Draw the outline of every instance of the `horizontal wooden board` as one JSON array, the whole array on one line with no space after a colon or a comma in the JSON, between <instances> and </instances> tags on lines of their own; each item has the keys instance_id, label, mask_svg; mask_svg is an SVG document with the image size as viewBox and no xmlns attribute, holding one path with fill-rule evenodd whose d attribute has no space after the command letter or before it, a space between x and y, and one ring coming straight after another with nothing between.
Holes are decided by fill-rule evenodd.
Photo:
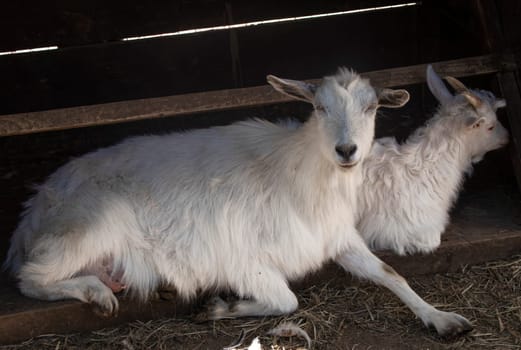
<instances>
[{"instance_id":1,"label":"horizontal wooden board","mask_svg":"<svg viewBox=\"0 0 521 350\"><path fill-rule=\"evenodd\" d=\"M117 41L123 38L177 31L205 27L228 25L231 19L238 23L285 17L290 17L346 10L370 6L372 7L407 2L403 0L349 1L332 0L325 2L307 0L299 1L294 0L281 2L272 0L257 1L221 0L205 0L171 1L163 0L151 2L106 1L94 0L86 2L78 1L57 0L52 2L34 1L5 1L0 12L0 51L4 51L54 45L66 47ZM231 17L226 14L226 6L231 13Z\"/></svg>"},{"instance_id":2,"label":"horizontal wooden board","mask_svg":"<svg viewBox=\"0 0 521 350\"><path fill-rule=\"evenodd\" d=\"M85 48L74 48L24 55L0 56L0 73L3 83L0 87L0 114L6 110L28 111L122 100L183 93L209 89L232 88L233 84L229 39L226 32L213 32L199 35L126 43L121 42Z\"/></svg>"},{"instance_id":3,"label":"horizontal wooden board","mask_svg":"<svg viewBox=\"0 0 521 350\"><path fill-rule=\"evenodd\" d=\"M341 65L360 71L372 71L387 68L421 63L417 42L418 38L418 9L414 7L406 7L387 12L377 12L341 17L305 21L280 25L268 25L259 30L254 27L238 30L237 35L242 74L245 86L254 86L264 82L266 73L281 75L298 79L310 79L333 73ZM393 28L390 39L381 28ZM479 55L479 52L467 51L466 56ZM455 36L454 41L460 41Z\"/></svg>"},{"instance_id":4,"label":"horizontal wooden board","mask_svg":"<svg viewBox=\"0 0 521 350\"><path fill-rule=\"evenodd\" d=\"M30 133L57 130L154 118L169 117L194 113L252 107L289 101L289 98L278 93L268 86L259 86L248 88L214 91L111 103L106 104L60 109L47 111L6 115L0 116L0 136L18 135ZM506 56L489 55L435 63L434 67L442 75L449 75L460 77L492 73L515 69L515 64ZM364 73L363 76L368 77L375 86L400 86L424 82L426 65L421 65L396 68Z\"/></svg>"},{"instance_id":5,"label":"horizontal wooden board","mask_svg":"<svg viewBox=\"0 0 521 350\"><path fill-rule=\"evenodd\" d=\"M344 65L360 71L367 71L456 58L482 55L480 32L473 30L476 21L455 2L436 2L428 1L419 6L402 8L386 11L306 20L299 22L255 26L231 31L213 32L129 42L106 42L93 45L78 46L44 52L0 57L0 75L3 83L0 87L0 115L44 110L187 93L259 85L264 83L266 74L274 74L299 79L319 77L332 72L339 66ZM437 48L430 54L424 54L432 46ZM425 43L425 35L430 35L432 40Z\"/></svg>"},{"instance_id":6,"label":"horizontal wooden board","mask_svg":"<svg viewBox=\"0 0 521 350\"><path fill-rule=\"evenodd\" d=\"M100 44L22 55L0 56L0 75L4 81L0 88L0 114L7 114L94 104L203 91L260 85L264 83L266 74L277 74L294 78L319 77L341 65L347 65L358 70L372 70L415 63L416 39L415 17L416 11L413 7L392 11L392 15L379 13L316 19L295 23L282 23L245 28L232 32L222 31L138 41ZM372 22L394 27L401 23L410 23L401 27L399 45L385 38L376 25L355 36L349 35L359 27ZM338 33L346 33L339 46Z\"/></svg>"}]
</instances>

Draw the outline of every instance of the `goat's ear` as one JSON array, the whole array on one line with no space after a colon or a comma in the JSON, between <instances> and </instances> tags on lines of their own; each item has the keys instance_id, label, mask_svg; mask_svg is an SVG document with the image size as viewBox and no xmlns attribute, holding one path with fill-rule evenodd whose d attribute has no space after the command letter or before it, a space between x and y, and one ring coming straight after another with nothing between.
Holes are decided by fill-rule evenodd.
<instances>
[{"instance_id":1,"label":"goat's ear","mask_svg":"<svg viewBox=\"0 0 521 350\"><path fill-rule=\"evenodd\" d=\"M300 100L311 103L315 102L314 101L314 95L316 90L316 86L312 84L301 81L286 79L282 79L272 75L268 75L267 78L268 83L276 90L295 99Z\"/></svg>"},{"instance_id":2,"label":"goat's ear","mask_svg":"<svg viewBox=\"0 0 521 350\"><path fill-rule=\"evenodd\" d=\"M378 107L397 108L404 106L409 100L410 96L407 91L402 89L396 90L384 88L382 89L376 89L378 100Z\"/></svg>"},{"instance_id":3,"label":"goat's ear","mask_svg":"<svg viewBox=\"0 0 521 350\"><path fill-rule=\"evenodd\" d=\"M427 82L430 91L441 104L446 104L453 99L453 96L447 88L440 77L435 72L431 65L428 65L426 70Z\"/></svg>"},{"instance_id":4,"label":"goat's ear","mask_svg":"<svg viewBox=\"0 0 521 350\"><path fill-rule=\"evenodd\" d=\"M493 106L495 110L496 108L496 110L500 108L506 107L506 100L504 99L499 99L495 100L495 101Z\"/></svg>"},{"instance_id":5,"label":"goat's ear","mask_svg":"<svg viewBox=\"0 0 521 350\"><path fill-rule=\"evenodd\" d=\"M485 122L485 118L481 117L473 116L469 116L465 121L465 126L469 128L478 128L482 126Z\"/></svg>"}]
</instances>

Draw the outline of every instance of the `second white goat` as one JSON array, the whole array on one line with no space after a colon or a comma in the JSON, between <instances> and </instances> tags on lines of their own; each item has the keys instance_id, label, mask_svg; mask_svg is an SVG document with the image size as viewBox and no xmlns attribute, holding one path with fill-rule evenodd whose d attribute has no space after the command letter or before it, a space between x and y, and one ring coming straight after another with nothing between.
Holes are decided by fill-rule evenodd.
<instances>
[{"instance_id":1,"label":"second white goat","mask_svg":"<svg viewBox=\"0 0 521 350\"><path fill-rule=\"evenodd\" d=\"M364 184L360 188L358 211L357 228L368 244L373 250L390 249L401 255L418 252L429 252L440 246L440 238L449 221L449 210L457 198L466 173L470 171L473 163L480 161L487 152L504 146L508 141L508 133L496 118L496 110L507 105L503 99L496 99L492 93L482 90L470 90L455 78L448 77L447 80L457 93L454 97L430 65L427 69L427 82L431 91L440 103L439 110L425 126L418 129L402 144L398 144L394 138L384 138L375 140L371 153L365 159L363 165Z\"/></svg>"}]
</instances>

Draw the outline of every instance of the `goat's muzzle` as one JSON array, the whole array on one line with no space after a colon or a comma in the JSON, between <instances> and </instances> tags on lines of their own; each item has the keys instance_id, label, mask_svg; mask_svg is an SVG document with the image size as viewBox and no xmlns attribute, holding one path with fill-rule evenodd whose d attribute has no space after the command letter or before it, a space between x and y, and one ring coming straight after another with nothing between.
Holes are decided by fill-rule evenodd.
<instances>
[{"instance_id":1,"label":"goat's muzzle","mask_svg":"<svg viewBox=\"0 0 521 350\"><path fill-rule=\"evenodd\" d=\"M355 166L359 162L359 158L357 154L358 148L356 144L344 144L335 146L335 151L337 155L339 165L343 168L349 168Z\"/></svg>"}]
</instances>

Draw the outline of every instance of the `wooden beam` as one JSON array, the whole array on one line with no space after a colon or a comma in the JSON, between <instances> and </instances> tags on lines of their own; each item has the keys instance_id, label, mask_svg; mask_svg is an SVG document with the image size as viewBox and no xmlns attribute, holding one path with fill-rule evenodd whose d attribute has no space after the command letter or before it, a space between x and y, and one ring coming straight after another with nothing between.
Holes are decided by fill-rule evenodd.
<instances>
[{"instance_id":1,"label":"wooden beam","mask_svg":"<svg viewBox=\"0 0 521 350\"><path fill-rule=\"evenodd\" d=\"M147 119L184 115L203 112L218 111L267 105L291 101L288 97L282 95L268 86L259 86L246 88L212 91L136 100L35 112L4 115L0 116L0 136L8 136L109 124ZM488 55L433 63L434 68L442 75L448 75L459 77L487 74L514 70L516 66L513 59L509 56ZM426 65L422 64L412 66L395 68L363 73L376 86L384 87L410 85L424 82ZM320 80L310 80L315 83Z\"/></svg>"}]
</instances>

